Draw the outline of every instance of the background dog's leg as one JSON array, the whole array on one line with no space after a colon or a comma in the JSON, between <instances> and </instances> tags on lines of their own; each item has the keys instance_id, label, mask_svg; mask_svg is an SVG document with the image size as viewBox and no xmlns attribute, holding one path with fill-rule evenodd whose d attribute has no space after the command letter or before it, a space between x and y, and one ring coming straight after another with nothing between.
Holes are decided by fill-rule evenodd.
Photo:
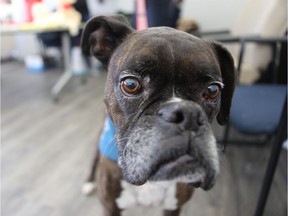
<instances>
[{"instance_id":1,"label":"background dog's leg","mask_svg":"<svg viewBox=\"0 0 288 216\"><path fill-rule=\"evenodd\" d=\"M90 171L89 175L87 179L83 185L82 188L82 194L86 195L90 195L91 194L95 191L96 187L96 182L95 180L97 169L98 164L100 156L100 153L98 148L101 134L102 134L104 125L105 115L103 117L103 122L102 127L98 134L96 141L96 151L95 155Z\"/></svg>"},{"instance_id":2,"label":"background dog's leg","mask_svg":"<svg viewBox=\"0 0 288 216\"><path fill-rule=\"evenodd\" d=\"M96 152L90 171L90 173L86 181L83 185L82 189L82 193L85 195L90 195L96 188L96 183L95 179L97 168L98 163L100 155L98 148L98 144L97 146Z\"/></svg>"},{"instance_id":3,"label":"background dog's leg","mask_svg":"<svg viewBox=\"0 0 288 216\"><path fill-rule=\"evenodd\" d=\"M97 171L97 179L98 185L102 185L97 188L97 193L102 204L105 216L120 216L121 212L116 203L116 200L120 195L122 189L121 184L121 172L117 164L117 163L114 162L104 157L101 157L99 161L99 168Z\"/></svg>"},{"instance_id":4,"label":"background dog's leg","mask_svg":"<svg viewBox=\"0 0 288 216\"><path fill-rule=\"evenodd\" d=\"M97 148L96 152L95 157L93 161L90 174L87 179L86 182L94 182L95 180L96 175L94 174L96 174L97 166L99 159L100 153L99 155L99 151Z\"/></svg>"}]
</instances>

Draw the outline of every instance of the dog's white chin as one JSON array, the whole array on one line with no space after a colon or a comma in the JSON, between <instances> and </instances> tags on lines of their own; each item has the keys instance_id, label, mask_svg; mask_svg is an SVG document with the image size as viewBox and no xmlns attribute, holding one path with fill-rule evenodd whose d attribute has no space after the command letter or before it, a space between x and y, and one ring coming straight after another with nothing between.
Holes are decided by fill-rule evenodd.
<instances>
[{"instance_id":1,"label":"dog's white chin","mask_svg":"<svg viewBox=\"0 0 288 216\"><path fill-rule=\"evenodd\" d=\"M169 210L175 210L177 207L177 203L178 201L176 197L176 182L169 181L153 182L147 182L140 186L135 186L128 183L124 181L121 182L122 189L121 196L117 198L116 202L119 208L125 209L130 207L137 206L155 207L164 209Z\"/></svg>"}]
</instances>

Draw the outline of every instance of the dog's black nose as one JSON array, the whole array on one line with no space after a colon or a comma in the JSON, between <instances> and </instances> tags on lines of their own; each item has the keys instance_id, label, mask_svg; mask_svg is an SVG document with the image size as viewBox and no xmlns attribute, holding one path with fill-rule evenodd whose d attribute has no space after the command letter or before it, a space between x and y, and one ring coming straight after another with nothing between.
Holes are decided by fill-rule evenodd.
<instances>
[{"instance_id":1,"label":"dog's black nose","mask_svg":"<svg viewBox=\"0 0 288 216\"><path fill-rule=\"evenodd\" d=\"M191 102L187 102L183 101L185 102L177 102L169 103L163 106L158 112L159 117L166 122L176 124L185 128L182 129L189 130L198 130L199 127L204 124L205 120L205 117L203 112L198 104Z\"/></svg>"}]
</instances>

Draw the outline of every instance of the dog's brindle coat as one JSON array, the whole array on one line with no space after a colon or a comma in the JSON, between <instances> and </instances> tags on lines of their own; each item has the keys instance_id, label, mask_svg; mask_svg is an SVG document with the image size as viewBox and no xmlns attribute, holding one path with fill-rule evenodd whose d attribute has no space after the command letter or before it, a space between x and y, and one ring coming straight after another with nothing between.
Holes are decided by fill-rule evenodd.
<instances>
[{"instance_id":1,"label":"dog's brindle coat","mask_svg":"<svg viewBox=\"0 0 288 216\"><path fill-rule=\"evenodd\" d=\"M176 196L178 200L177 210L165 210L163 215L179 215L181 206L191 197L194 187L201 187L207 191L214 185L216 176L219 172L218 154L215 139L210 125L215 116L221 125L227 123L236 77L232 58L227 50L217 43L205 41L183 32L167 27L160 27L137 31L131 28L124 17L116 15L107 17L101 16L90 19L84 29L81 43L83 52L95 56L108 70L108 75L105 87L105 101L107 112L116 128L116 134L115 138L119 149L118 165L98 153L95 162L98 162L97 177L99 195L103 205L105 216L120 215L120 210L115 201L121 192L121 178L134 185L141 185L149 181L178 181Z\"/></svg>"}]
</instances>

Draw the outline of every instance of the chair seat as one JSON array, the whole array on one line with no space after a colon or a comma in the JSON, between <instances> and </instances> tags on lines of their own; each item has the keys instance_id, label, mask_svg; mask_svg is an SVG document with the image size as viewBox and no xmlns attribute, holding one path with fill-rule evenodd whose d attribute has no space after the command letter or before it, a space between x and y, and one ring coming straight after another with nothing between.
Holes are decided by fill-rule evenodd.
<instances>
[{"instance_id":1,"label":"chair seat","mask_svg":"<svg viewBox=\"0 0 288 216\"><path fill-rule=\"evenodd\" d=\"M231 124L238 130L243 133L248 134L273 134L277 128L277 126L279 123L286 95L286 85L274 85L257 84L253 85L238 85L235 91L234 97L232 103L230 119L231 117Z\"/></svg>"}]
</instances>

